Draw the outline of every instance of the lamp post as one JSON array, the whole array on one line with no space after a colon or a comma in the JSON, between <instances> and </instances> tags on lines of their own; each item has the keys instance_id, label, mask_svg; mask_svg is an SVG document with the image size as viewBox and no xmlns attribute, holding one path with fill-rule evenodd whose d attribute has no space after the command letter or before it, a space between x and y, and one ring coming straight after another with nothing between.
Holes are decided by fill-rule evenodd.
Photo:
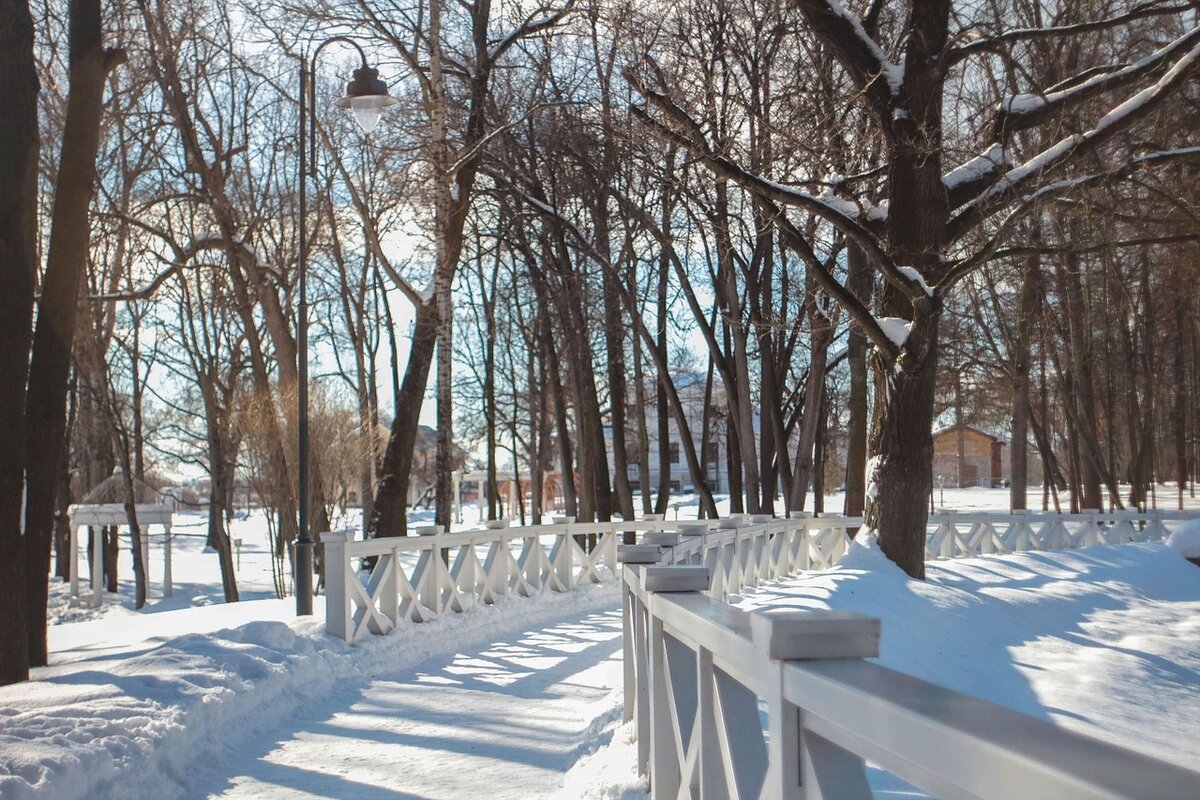
<instances>
[{"instance_id":1,"label":"lamp post","mask_svg":"<svg viewBox=\"0 0 1200 800\"><path fill-rule=\"evenodd\" d=\"M354 71L342 97L335 101L336 106L350 109L364 132L369 135L378 122L383 109L399 101L388 94L386 84L379 79L377 70L369 66L363 49L353 40L343 36L335 36L327 39L316 48L311 58L301 57L299 81L299 230L297 356L298 364L298 499L299 529L296 544L296 563L295 586L297 615L311 615L313 611L313 554L314 542L310 529L309 511L310 501L309 481L310 469L308 403L308 321L307 276L308 242L306 227L307 180L316 177L315 66L322 51L332 43L344 43L354 47L361 59L361 67Z\"/></svg>"}]
</instances>

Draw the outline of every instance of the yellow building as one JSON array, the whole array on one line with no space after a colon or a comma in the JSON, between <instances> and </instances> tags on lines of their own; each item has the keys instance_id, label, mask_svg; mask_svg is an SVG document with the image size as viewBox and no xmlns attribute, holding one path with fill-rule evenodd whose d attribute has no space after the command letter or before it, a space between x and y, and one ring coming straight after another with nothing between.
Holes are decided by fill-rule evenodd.
<instances>
[{"instance_id":1,"label":"yellow building","mask_svg":"<svg viewBox=\"0 0 1200 800\"><path fill-rule=\"evenodd\" d=\"M974 486L997 487L1005 484L1009 477L1007 461L1004 450L1007 443L998 437L972 426L962 426L963 460L959 464L959 429L956 425L933 431L934 456L933 465L934 486L938 485L939 475L944 479L944 486L970 487Z\"/></svg>"}]
</instances>

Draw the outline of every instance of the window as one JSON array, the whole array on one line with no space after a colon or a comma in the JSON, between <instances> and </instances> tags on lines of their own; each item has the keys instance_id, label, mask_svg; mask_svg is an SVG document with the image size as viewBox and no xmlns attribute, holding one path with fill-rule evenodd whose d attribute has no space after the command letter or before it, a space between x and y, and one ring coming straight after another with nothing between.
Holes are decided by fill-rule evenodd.
<instances>
[{"instance_id":1,"label":"window","mask_svg":"<svg viewBox=\"0 0 1200 800\"><path fill-rule=\"evenodd\" d=\"M675 464L680 463L679 452L679 444L673 441L669 443L670 463Z\"/></svg>"}]
</instances>

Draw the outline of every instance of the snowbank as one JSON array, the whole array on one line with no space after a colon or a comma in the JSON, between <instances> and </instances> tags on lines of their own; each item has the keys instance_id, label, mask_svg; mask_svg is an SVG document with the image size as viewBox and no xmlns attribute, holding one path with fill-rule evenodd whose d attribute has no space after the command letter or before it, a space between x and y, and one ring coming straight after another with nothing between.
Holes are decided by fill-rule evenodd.
<instances>
[{"instance_id":1,"label":"snowbank","mask_svg":"<svg viewBox=\"0 0 1200 800\"><path fill-rule=\"evenodd\" d=\"M255 622L207 634L190 634L174 638L148 652L115 661L104 655L47 671L32 682L0 689L0 797L4 800L144 797L165 800L186 795L188 767L220 756L331 693L339 683L402 668L438 654L488 639L504 628L536 628L571 611L612 604L617 594L615 582L558 595L506 599L501 603L423 625L408 624L391 636L371 638L353 649L323 633L321 618ZM191 614L188 610L163 614Z\"/></svg>"},{"instance_id":2,"label":"snowbank","mask_svg":"<svg viewBox=\"0 0 1200 800\"><path fill-rule=\"evenodd\" d=\"M882 618L881 664L1021 712L1164 759L1192 765L1200 761L1196 724L1200 713L1200 571L1159 544L1136 544L927 563L927 581L911 580L882 555L873 537L860 535L839 567L823 573L810 573L748 594L741 605L750 608L826 608L855 610Z\"/></svg>"},{"instance_id":3,"label":"snowbank","mask_svg":"<svg viewBox=\"0 0 1200 800\"><path fill-rule=\"evenodd\" d=\"M1200 571L1158 543L929 562L925 582L910 579L881 554L874 538L861 533L840 566L747 591L739 605L748 608L852 609L882 618L881 664L1098 738L1187 766L1200 762L1196 722L1200 714ZM614 726L605 745L571 771L561 797L647 799L646 788L631 772L636 753L630 725ZM869 777L876 798L926 797L895 777L871 767Z\"/></svg>"},{"instance_id":4,"label":"snowbank","mask_svg":"<svg viewBox=\"0 0 1200 800\"><path fill-rule=\"evenodd\" d=\"M1166 541L1166 546L1174 550L1187 559L1200 559L1200 519L1193 519L1180 524L1171 534Z\"/></svg>"}]
</instances>

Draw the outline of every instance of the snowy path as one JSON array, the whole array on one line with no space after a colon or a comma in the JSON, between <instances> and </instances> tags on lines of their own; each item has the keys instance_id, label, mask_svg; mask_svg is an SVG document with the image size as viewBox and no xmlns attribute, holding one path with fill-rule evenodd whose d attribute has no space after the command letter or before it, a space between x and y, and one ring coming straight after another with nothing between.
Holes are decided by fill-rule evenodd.
<instances>
[{"instance_id":1,"label":"snowy path","mask_svg":"<svg viewBox=\"0 0 1200 800\"><path fill-rule=\"evenodd\" d=\"M470 647L452 656L434 657L400 673L352 682L303 713L256 746L244 747L218 767L198 773L187 780L197 798L354 798L358 800L447 799L481 795L496 799L550 797L561 786L564 775L595 742L599 729L619 712L619 697L612 692L621 682L621 617L616 606L605 610L576 612L542 630L499 635L482 647Z\"/></svg>"}]
</instances>

